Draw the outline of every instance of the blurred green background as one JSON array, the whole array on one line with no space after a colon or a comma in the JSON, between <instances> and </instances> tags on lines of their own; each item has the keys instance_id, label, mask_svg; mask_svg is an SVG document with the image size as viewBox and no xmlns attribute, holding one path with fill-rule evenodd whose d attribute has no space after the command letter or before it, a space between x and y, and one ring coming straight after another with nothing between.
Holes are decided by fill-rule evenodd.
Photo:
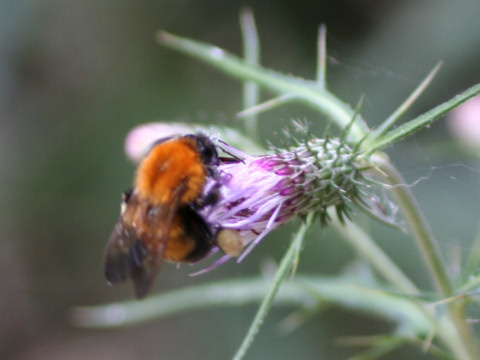
<instances>
[{"instance_id":1,"label":"blurred green background","mask_svg":"<svg viewBox=\"0 0 480 360\"><path fill-rule=\"evenodd\" d=\"M357 0L329 1L219 1L93 1L0 1L0 177L2 198L0 224L0 358L27 359L227 359L234 353L247 329L257 307L214 309L190 313L132 328L108 331L75 329L67 317L73 306L97 304L131 298L131 286L111 288L104 282L101 265L103 248L117 218L120 193L131 184L134 166L124 158L123 141L130 128L149 121L213 122L239 126L234 116L242 104L240 84L195 61L158 46L153 35L161 29L218 45L239 54L242 45L238 21L239 11L247 4L253 9L262 42L262 64L282 71L312 78L314 74L318 24L325 23L328 29L329 68L328 79L332 92L355 105L362 94L366 95L362 112L371 126L380 123L408 94L440 59L444 61L442 70L421 100L407 113L407 119L443 101L480 80L480 1L384 1ZM478 228L479 198L477 159L453 144L442 119L431 128L390 148L389 153L410 183L425 175L429 178L413 188L437 235L446 258L454 260L467 252ZM343 359L359 350L338 346L338 337L388 332L392 325L334 308L314 316L293 334L281 334L277 325L292 309L273 309L247 359ZM259 274L266 261L279 260L296 226L290 225L268 237L241 265L230 263L203 277L189 278L190 267L165 266L155 290L165 290L209 281ZM311 237L298 272L335 274L352 261L353 254L333 231L324 231L320 239ZM368 223L376 240L420 286L430 287L411 238L381 225ZM261 116L261 137L275 142L279 139L274 133L291 118L308 119L320 134L324 119L299 106L283 107ZM392 354L388 359L404 359L421 354L413 346ZM452 261L451 272L455 272L458 262Z\"/></svg>"}]
</instances>

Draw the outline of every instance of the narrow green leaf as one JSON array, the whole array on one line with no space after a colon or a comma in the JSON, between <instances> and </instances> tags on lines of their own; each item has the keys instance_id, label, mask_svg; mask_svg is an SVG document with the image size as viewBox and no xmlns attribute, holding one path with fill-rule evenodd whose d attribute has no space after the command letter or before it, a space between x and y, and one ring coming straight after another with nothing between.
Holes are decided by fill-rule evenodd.
<instances>
[{"instance_id":1,"label":"narrow green leaf","mask_svg":"<svg viewBox=\"0 0 480 360\"><path fill-rule=\"evenodd\" d=\"M304 103L331 118L334 123L341 129L346 128L355 113L349 105L345 103L328 91L320 87L315 82L283 74L257 66L249 64L238 57L229 53L223 49L200 42L185 38L162 31L157 34L159 42L168 47L201 60L213 66L218 70L239 79L252 81L278 95L293 95L295 99ZM352 141L357 141L363 138L368 132L368 128L365 122L360 116L352 127L350 134Z\"/></svg>"},{"instance_id":2,"label":"narrow green leaf","mask_svg":"<svg viewBox=\"0 0 480 360\"><path fill-rule=\"evenodd\" d=\"M254 17L251 9L247 8L240 12L240 23L242 31L243 45L244 58L247 63L251 65L258 65L260 62L260 43ZM259 98L259 85L251 81L245 81L243 84L243 109L248 109L257 105ZM255 113L250 113L244 120L246 132L253 138L258 141L257 117Z\"/></svg>"},{"instance_id":3,"label":"narrow green leaf","mask_svg":"<svg viewBox=\"0 0 480 360\"><path fill-rule=\"evenodd\" d=\"M255 337L264 321L272 305L280 286L292 268L298 255L298 251L303 247L303 243L305 239L306 233L311 226L315 216L312 212L307 217L305 222L301 226L296 234L280 264L271 285L262 301L249 329L239 348L233 358L235 360L242 360L253 342Z\"/></svg>"},{"instance_id":4,"label":"narrow green leaf","mask_svg":"<svg viewBox=\"0 0 480 360\"><path fill-rule=\"evenodd\" d=\"M376 141L375 144L367 149L367 155L382 149L396 142L405 137L410 135L426 126L430 125L436 120L464 102L480 93L480 84L476 84L462 93L443 103L412 120L398 127L385 135Z\"/></svg>"},{"instance_id":5,"label":"narrow green leaf","mask_svg":"<svg viewBox=\"0 0 480 360\"><path fill-rule=\"evenodd\" d=\"M428 86L436 75L442 64L441 62L437 64L427 76L412 93L400 106L400 107L393 112L377 129L372 132L371 139L375 140L376 139L381 136L393 126L394 124L404 113L418 98L424 91Z\"/></svg>"},{"instance_id":6,"label":"narrow green leaf","mask_svg":"<svg viewBox=\"0 0 480 360\"><path fill-rule=\"evenodd\" d=\"M282 95L259 104L246 109L236 114L236 118L241 118L259 114L263 112L267 111L292 101L294 98L294 96L288 95Z\"/></svg>"},{"instance_id":7,"label":"narrow green leaf","mask_svg":"<svg viewBox=\"0 0 480 360\"><path fill-rule=\"evenodd\" d=\"M317 82L319 86L323 88L327 88L326 73L327 50L326 49L326 27L323 23L319 28L318 36L317 59Z\"/></svg>"},{"instance_id":8,"label":"narrow green leaf","mask_svg":"<svg viewBox=\"0 0 480 360\"><path fill-rule=\"evenodd\" d=\"M377 337L377 341L372 344L370 348L354 356L349 358L348 360L373 360L378 359L384 356L405 344L409 340L405 337L401 336L390 335L381 337Z\"/></svg>"}]
</instances>

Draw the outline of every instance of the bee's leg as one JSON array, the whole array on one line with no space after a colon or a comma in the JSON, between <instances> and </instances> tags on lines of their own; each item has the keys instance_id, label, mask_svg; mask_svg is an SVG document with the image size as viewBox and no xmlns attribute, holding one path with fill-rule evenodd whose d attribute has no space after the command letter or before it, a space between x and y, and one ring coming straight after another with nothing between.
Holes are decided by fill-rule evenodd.
<instances>
[{"instance_id":1,"label":"bee's leg","mask_svg":"<svg viewBox=\"0 0 480 360\"><path fill-rule=\"evenodd\" d=\"M198 209L208 206L215 205L220 199L221 194L220 193L220 188L231 178L231 174L221 173L217 173L213 179L209 184L209 186L199 199L195 202L194 207Z\"/></svg>"},{"instance_id":2,"label":"bee's leg","mask_svg":"<svg viewBox=\"0 0 480 360\"><path fill-rule=\"evenodd\" d=\"M202 207L213 205L217 203L219 201L220 197L220 185L217 184L205 194L201 197L200 201L199 208L204 208Z\"/></svg>"}]
</instances>

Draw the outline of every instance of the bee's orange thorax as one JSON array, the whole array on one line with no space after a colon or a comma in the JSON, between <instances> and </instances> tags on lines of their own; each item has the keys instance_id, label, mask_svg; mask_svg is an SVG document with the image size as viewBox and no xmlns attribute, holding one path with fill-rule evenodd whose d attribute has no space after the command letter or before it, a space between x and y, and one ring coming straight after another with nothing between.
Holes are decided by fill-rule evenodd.
<instances>
[{"instance_id":1,"label":"bee's orange thorax","mask_svg":"<svg viewBox=\"0 0 480 360\"><path fill-rule=\"evenodd\" d=\"M195 145L191 139L181 138L160 144L153 148L148 155L142 162L138 169L135 184L141 198L148 199L153 205L163 204L167 204L171 201L173 192L178 190L179 187L185 187L184 192L180 199L180 204L188 203L196 200L200 195L206 180L206 175L205 168L198 153L194 147Z\"/></svg>"}]
</instances>

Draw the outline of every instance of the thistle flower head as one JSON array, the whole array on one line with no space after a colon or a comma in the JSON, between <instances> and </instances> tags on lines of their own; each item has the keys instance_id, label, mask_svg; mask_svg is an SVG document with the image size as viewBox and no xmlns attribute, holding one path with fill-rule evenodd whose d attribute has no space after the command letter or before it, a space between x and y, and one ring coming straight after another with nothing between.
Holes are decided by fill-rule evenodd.
<instances>
[{"instance_id":1,"label":"thistle flower head","mask_svg":"<svg viewBox=\"0 0 480 360\"><path fill-rule=\"evenodd\" d=\"M305 140L283 149L275 149L272 154L255 156L243 152L216 138L211 137L220 150L230 155L229 160L221 163L218 167L218 176L212 176L204 187L205 197L215 191L217 201L199 210L202 217L219 234L224 231L222 238L239 240L244 250L238 259L240 261L270 232L295 217L303 217L312 212L316 213L324 226L330 219L326 208L335 207L340 221L349 216L350 205L354 201L371 212L372 204L369 191L364 191L371 186L371 180L365 173L366 167L359 158L359 153L345 142L343 138L330 138L320 139L306 136ZM126 150L130 158L138 157L146 141L140 135L145 134L149 139L165 137L164 127L148 124L143 128L136 128L128 138ZM226 261L238 251L237 246L231 254L219 245L227 254L211 266L201 272L207 271ZM162 133L155 132L162 128ZM380 202L375 197L374 202Z\"/></svg>"},{"instance_id":2,"label":"thistle flower head","mask_svg":"<svg viewBox=\"0 0 480 360\"><path fill-rule=\"evenodd\" d=\"M219 169L222 174L222 183L219 200L215 205L205 211L204 216L208 222L220 228L233 229L240 232L244 245L248 247L239 259L243 259L259 241L265 237L270 231L282 225L295 216L303 216L312 211L318 213L323 224L328 221L327 207L335 206L340 217L347 215L348 203L357 197L357 186L362 183L362 176L358 169L359 165L355 161L357 156L350 147L338 139L311 139L303 144L278 151L274 155L252 156L244 154L241 161L220 165ZM206 188L213 186L212 182ZM230 148L229 152L236 152Z\"/></svg>"}]
</instances>

